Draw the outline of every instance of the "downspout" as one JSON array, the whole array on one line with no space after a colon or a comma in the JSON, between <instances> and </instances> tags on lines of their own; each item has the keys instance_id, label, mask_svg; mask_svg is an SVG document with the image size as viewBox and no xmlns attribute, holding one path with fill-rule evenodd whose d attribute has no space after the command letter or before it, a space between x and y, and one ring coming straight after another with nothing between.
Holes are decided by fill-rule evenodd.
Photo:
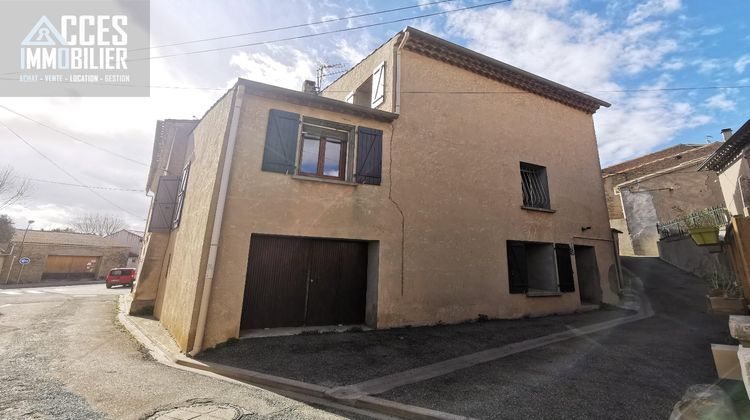
<instances>
[{"instance_id":1,"label":"downspout","mask_svg":"<svg viewBox=\"0 0 750 420\"><path fill-rule=\"evenodd\" d=\"M394 111L396 114L400 114L401 85L401 51L409 37L409 33L406 29L403 31L404 35L396 50L396 65L395 69L396 75L395 98L395 104Z\"/></svg>"},{"instance_id":2,"label":"downspout","mask_svg":"<svg viewBox=\"0 0 750 420\"><path fill-rule=\"evenodd\" d=\"M228 137L227 149L224 158L217 205L215 213L210 246L206 270L200 302L200 306L193 347L188 355L195 356L201 351L205 332L208 308L214 275L217 253L220 240L222 222L226 200L232 160L236 143L237 131L244 94L244 85L238 84L234 94L234 105L231 112L231 120Z\"/></svg>"}]
</instances>

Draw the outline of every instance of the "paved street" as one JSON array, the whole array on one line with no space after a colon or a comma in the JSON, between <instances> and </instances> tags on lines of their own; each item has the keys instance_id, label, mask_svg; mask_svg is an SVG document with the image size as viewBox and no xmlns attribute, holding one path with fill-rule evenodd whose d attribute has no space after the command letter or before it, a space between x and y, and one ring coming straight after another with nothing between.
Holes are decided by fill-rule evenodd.
<instances>
[{"instance_id":1,"label":"paved street","mask_svg":"<svg viewBox=\"0 0 750 420\"><path fill-rule=\"evenodd\" d=\"M200 401L198 409L208 409L206 402L215 402L220 406L213 413L229 412L228 406L244 414L253 414L265 418L333 418L337 416L257 388L207 377L165 366L154 361L115 321L117 296L130 290L126 288L107 289L102 284L50 288L0 289L0 378L0 419L50 419L141 418L148 415L163 416L171 409Z\"/></svg>"},{"instance_id":2,"label":"paved street","mask_svg":"<svg viewBox=\"0 0 750 420\"><path fill-rule=\"evenodd\" d=\"M370 395L411 405L477 418L505 418L509 419L580 418L665 419L689 385L717 381L710 349L710 343L734 343L728 332L727 316L707 314L705 308L706 283L655 258L624 258L624 263L643 283L643 293L655 312L652 316L583 336L549 344L468 367L450 370L430 379L409 379L421 374L414 369L443 370L442 361L463 356L470 359L494 348L500 353L508 344L569 331L633 316L631 311L609 310L561 316L367 332L248 339L202 355L201 359L330 387L350 385L358 390L372 391ZM739 408L747 412L747 399L741 382L728 381L720 383L738 400ZM388 385L394 381L406 384L395 387Z\"/></svg>"},{"instance_id":3,"label":"paved street","mask_svg":"<svg viewBox=\"0 0 750 420\"><path fill-rule=\"evenodd\" d=\"M713 383L717 380L710 349L710 343L733 343L728 331L727 316L705 314L706 283L655 258L623 258L624 265L643 280L646 294L655 312L653 317L582 338L570 340L512 356L420 383L395 389L379 397L480 418L534 419L545 418L571 419L590 418L625 419L665 419L688 386L697 383ZM728 389L734 390L742 408L747 410L746 399L740 381L722 384Z\"/></svg>"}]
</instances>

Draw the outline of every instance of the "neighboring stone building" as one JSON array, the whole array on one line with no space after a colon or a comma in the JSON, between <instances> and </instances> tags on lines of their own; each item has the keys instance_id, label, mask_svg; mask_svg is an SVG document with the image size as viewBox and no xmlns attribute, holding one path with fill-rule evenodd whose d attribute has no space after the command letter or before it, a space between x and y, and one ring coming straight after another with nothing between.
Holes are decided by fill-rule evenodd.
<instances>
[{"instance_id":1,"label":"neighboring stone building","mask_svg":"<svg viewBox=\"0 0 750 420\"><path fill-rule=\"evenodd\" d=\"M610 222L611 226L621 231L619 248L622 255L641 255L658 256L657 244L659 236L655 225L660 221L665 221L723 203L721 188L715 174L708 172L698 172L698 168L705 159L720 147L722 142L700 145L680 144L605 168L602 172Z\"/></svg>"},{"instance_id":2,"label":"neighboring stone building","mask_svg":"<svg viewBox=\"0 0 750 420\"><path fill-rule=\"evenodd\" d=\"M121 230L105 237L116 243L130 247L129 248L129 254L127 263L125 267L133 268L137 267L140 253L143 246L143 240L144 232L125 229Z\"/></svg>"},{"instance_id":3,"label":"neighboring stone building","mask_svg":"<svg viewBox=\"0 0 750 420\"><path fill-rule=\"evenodd\" d=\"M0 272L0 284L33 283L56 280L89 280L103 278L111 268L125 266L129 251L127 246L116 244L100 236L74 233L29 230L24 239L25 230L17 230L13 239L12 254ZM22 268L18 262L21 257L30 258L30 263Z\"/></svg>"},{"instance_id":4,"label":"neighboring stone building","mask_svg":"<svg viewBox=\"0 0 750 420\"><path fill-rule=\"evenodd\" d=\"M607 103L412 28L406 28L317 95L308 82L301 92L241 79L198 122L169 120L158 122L148 189L154 195L131 313L152 310L183 351L194 353L240 335L240 330L311 325L362 324L378 328L569 313L597 303L618 303L619 284L616 255L607 216L592 114ZM439 94L467 92L519 91L517 95Z\"/></svg>"}]
</instances>

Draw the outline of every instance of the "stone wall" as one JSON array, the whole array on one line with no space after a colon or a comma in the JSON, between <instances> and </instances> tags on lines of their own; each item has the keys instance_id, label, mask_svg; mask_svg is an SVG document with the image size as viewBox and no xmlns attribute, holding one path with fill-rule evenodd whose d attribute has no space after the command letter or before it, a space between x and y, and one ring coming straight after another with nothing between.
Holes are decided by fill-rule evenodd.
<instances>
[{"instance_id":1,"label":"stone wall","mask_svg":"<svg viewBox=\"0 0 750 420\"><path fill-rule=\"evenodd\" d=\"M689 236L665 239L658 242L659 257L666 262L685 271L689 272L699 277L708 279L715 273L727 272L732 269L731 257L725 251L716 246L697 246Z\"/></svg>"},{"instance_id":2,"label":"stone wall","mask_svg":"<svg viewBox=\"0 0 750 420\"><path fill-rule=\"evenodd\" d=\"M17 245L13 256L8 258L8 262L0 271L0 284L5 284L8 278L8 284L25 283L37 283L42 282L42 275L45 270L48 256L53 255L84 256L99 257L99 263L96 274L96 278L104 278L110 269L124 266L127 262L129 251L127 246L100 247L94 246L78 246L54 244L46 244L26 243L23 247L23 256L30 258L31 262L21 270L19 263L12 264L11 261L17 261L20 256L20 246ZM7 272L11 270L9 278ZM21 272L20 279L17 275Z\"/></svg>"}]
</instances>

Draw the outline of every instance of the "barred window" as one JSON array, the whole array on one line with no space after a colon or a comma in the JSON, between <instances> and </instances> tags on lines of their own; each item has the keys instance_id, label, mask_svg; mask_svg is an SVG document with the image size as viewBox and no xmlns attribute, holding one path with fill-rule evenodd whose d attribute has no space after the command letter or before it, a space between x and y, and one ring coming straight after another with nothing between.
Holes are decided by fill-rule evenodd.
<instances>
[{"instance_id":1,"label":"barred window","mask_svg":"<svg viewBox=\"0 0 750 420\"><path fill-rule=\"evenodd\" d=\"M542 166L521 162L520 165L520 171L522 183L523 203L523 207L542 209L550 209L550 201L547 178L546 168Z\"/></svg>"}]
</instances>

